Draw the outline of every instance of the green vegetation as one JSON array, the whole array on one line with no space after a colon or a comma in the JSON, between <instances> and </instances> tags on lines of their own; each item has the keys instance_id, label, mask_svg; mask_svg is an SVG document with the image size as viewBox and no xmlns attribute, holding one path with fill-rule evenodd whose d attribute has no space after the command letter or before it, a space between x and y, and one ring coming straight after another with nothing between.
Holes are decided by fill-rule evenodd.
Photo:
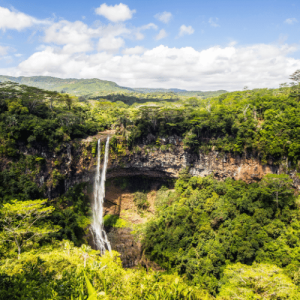
<instances>
[{"instance_id":1,"label":"green vegetation","mask_svg":"<svg viewBox=\"0 0 300 300\"><path fill-rule=\"evenodd\" d=\"M135 144L141 143L148 135L153 136L153 146L158 137L165 137L176 135L183 138L185 150L197 152L202 151L206 152L214 149L224 153L229 152L242 154L247 153L259 156L265 164L269 158L280 164L284 163L287 167L297 166L300 159L299 131L300 125L298 116L300 111L300 106L296 92L298 85L290 88L282 88L278 90L270 90L266 89L249 91L227 93L217 97L204 100L193 98L176 102L176 105L169 104L152 106L141 106L136 114L135 118L123 117L122 123L129 133L128 146L133 148Z\"/></svg>"},{"instance_id":2,"label":"green vegetation","mask_svg":"<svg viewBox=\"0 0 300 300\"><path fill-rule=\"evenodd\" d=\"M122 87L113 82L96 79L76 79L72 78L68 79L64 79L46 76L21 77L3 76L0 75L0 82L5 82L9 81L24 85L35 87L41 89L63 93L67 93L75 96L79 96L81 101L86 101L86 99L96 97L109 96L106 99L114 101L123 101L125 104L129 100L128 104L132 104L136 101L141 102L138 100L143 99L152 98L157 100L166 99L178 99L179 96L194 97L192 96L205 98L219 95L227 91L206 92L196 91L190 92L185 90L171 89L135 89Z\"/></svg>"},{"instance_id":3,"label":"green vegetation","mask_svg":"<svg viewBox=\"0 0 300 300\"><path fill-rule=\"evenodd\" d=\"M185 276L195 284L207 289L214 294L225 289L222 282L228 280L232 286L233 282L228 277L234 276L235 272L226 271L233 263L239 263L251 266L256 263L273 264L282 269L285 274L290 278L287 284L297 277L300 264L300 212L296 204L296 199L289 183L288 175L274 175L267 177L262 183L249 184L239 181L228 179L224 182L219 182L209 177L204 178L190 177L186 171L182 173L181 178L177 181L173 192L164 189L159 192L156 215L154 219L147 224L143 241L147 255L162 266L165 270L174 271ZM275 180L285 182L278 190L274 185ZM251 268L251 272L259 271ZM252 285L247 281L248 288ZM228 278L224 279L224 273Z\"/></svg>"},{"instance_id":4,"label":"green vegetation","mask_svg":"<svg viewBox=\"0 0 300 300\"><path fill-rule=\"evenodd\" d=\"M96 295L94 299L137 299L205 299L206 292L193 287L189 286L177 275L169 275L158 273L153 271L147 272L142 269L123 269L117 252L113 252L113 257L108 253L104 256L100 257L98 251L92 250L87 247L78 248L67 242L63 242L50 245L37 250L24 253L19 260L9 259L1 261L0 270L0 299L71 299L87 299L88 295L96 291Z\"/></svg>"},{"instance_id":5,"label":"green vegetation","mask_svg":"<svg viewBox=\"0 0 300 300\"><path fill-rule=\"evenodd\" d=\"M295 84L274 89L247 90L240 92L210 94L209 98L204 95L186 95L186 91L150 90L126 91L111 82L64 80L64 94L10 82L0 83L0 299L178 299L216 299L220 300L243 299L299 299L300 290L300 196L288 174L300 166L300 103L300 71L292 75ZM156 193L155 214L144 224L134 228L141 241L143 249L142 265L134 269L123 269L118 252L102 256L88 246L91 210L88 195L92 187L82 182L62 193L68 185L68 168L73 172L68 156L72 156L74 165L85 160L89 165L96 153L97 138L93 137L81 143L80 139L95 135L105 129L113 129L117 133L110 139L110 156L122 166L123 159L130 159L134 153L143 156L159 149L163 152L176 151L174 140L181 140L186 151L193 153L215 151L255 156L264 164L270 159L286 173L267 175L259 182L249 184L230 179L220 182L211 177L199 178L190 176L187 169L182 171L177 181L156 179L160 188ZM110 179L106 184L114 184L127 192L134 193L134 203L141 214L150 207L146 195L152 188L152 182L145 176ZM108 91L89 100L70 95L76 87L83 96L90 86ZM106 227L123 228L129 226L127 221L113 215L105 215L104 222ZM53 82L52 88L63 82L58 79L45 79L36 77L35 85ZM160 266L160 271L151 270L148 266L149 259ZM51 200L43 200L47 195L56 195Z\"/></svg>"},{"instance_id":6,"label":"green vegetation","mask_svg":"<svg viewBox=\"0 0 300 300\"><path fill-rule=\"evenodd\" d=\"M47 234L56 232L61 228L58 226L54 226L50 223L41 222L43 219L52 213L55 207L44 207L46 200L24 201L19 201L15 200L10 202L13 204L4 204L1 213L1 222L3 230L0 236L1 243L9 244L13 242L18 250L18 255L20 258L21 250L29 244L35 243Z\"/></svg>"},{"instance_id":7,"label":"green vegetation","mask_svg":"<svg viewBox=\"0 0 300 300\"><path fill-rule=\"evenodd\" d=\"M103 221L105 227L110 227L121 228L128 227L128 223L126 221L122 219L117 215L112 215L108 214L104 216Z\"/></svg>"},{"instance_id":8,"label":"green vegetation","mask_svg":"<svg viewBox=\"0 0 300 300\"><path fill-rule=\"evenodd\" d=\"M149 208L150 204L147 199L147 194L142 192L136 192L134 195L134 202L138 210L147 210L145 209Z\"/></svg>"},{"instance_id":9,"label":"green vegetation","mask_svg":"<svg viewBox=\"0 0 300 300\"><path fill-rule=\"evenodd\" d=\"M14 82L25 85L47 90L52 91L69 93L77 96L81 96L96 95L103 92L105 93L118 92L127 92L131 90L119 86L114 82L96 79L73 79L75 78L68 79L64 79L46 76L20 77L0 76L0 82L5 82L9 81Z\"/></svg>"}]
</instances>

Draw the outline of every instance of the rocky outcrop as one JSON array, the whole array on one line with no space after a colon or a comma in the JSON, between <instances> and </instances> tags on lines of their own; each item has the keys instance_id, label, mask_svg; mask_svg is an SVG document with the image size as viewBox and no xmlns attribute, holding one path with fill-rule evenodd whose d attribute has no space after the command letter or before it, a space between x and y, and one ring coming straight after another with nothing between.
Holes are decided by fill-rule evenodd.
<instances>
[{"instance_id":1,"label":"rocky outcrop","mask_svg":"<svg viewBox=\"0 0 300 300\"><path fill-rule=\"evenodd\" d=\"M139 145L141 150L139 153L128 153L122 157L111 158L108 167L108 178L115 177L138 175L143 175L151 177L171 177L175 178L179 176L180 170L188 167L191 175L205 177L203 176L212 175L218 179L223 180L228 177L238 180L242 180L248 183L259 181L265 175L270 173L275 174L283 174L287 173L292 177L295 187L300 188L300 181L295 170L287 172L284 164L279 166L270 161L266 164L262 164L260 158L250 155L241 155L228 153L226 154L213 150L208 153L193 153L185 151L180 138L176 138L172 137L167 143L172 143L168 150L163 147L154 147L150 148L144 145Z\"/></svg>"},{"instance_id":2,"label":"rocky outcrop","mask_svg":"<svg viewBox=\"0 0 300 300\"><path fill-rule=\"evenodd\" d=\"M111 228L107 235L109 241L113 250L120 252L120 257L122 261L123 267L127 268L131 268L137 265L141 258L141 250L142 250L140 242L135 241L131 233L132 229L128 228Z\"/></svg>"},{"instance_id":3,"label":"rocky outcrop","mask_svg":"<svg viewBox=\"0 0 300 300\"><path fill-rule=\"evenodd\" d=\"M182 140L178 137L174 136L167 138L162 138L159 146L150 146L149 143L152 142L151 136L145 139L143 143L135 147L133 151L124 150L121 154L110 153L107 176L107 178L142 175L157 178L168 177L177 178L181 169L188 167L191 175L196 176L203 176L212 175L216 178L223 180L228 177L238 180L243 180L248 183L254 182L260 180L264 175L269 173L278 174L286 173L288 168L285 168L283 163L281 166L275 165L270 161L266 164L262 164L259 158L251 155L241 155L229 153L225 154L213 150L208 153L194 153L184 150ZM63 143L58 151L50 151L45 147L39 147L28 149L24 147L20 147L20 151L26 155L39 155L45 159L45 163L41 165L40 172L36 174L36 182L41 186L46 186L46 197L50 198L54 198L65 192L71 187L79 183L86 182L92 184L95 172L96 159L94 155L97 139L105 140L108 135L113 135L115 131L106 131L84 140ZM295 187L300 188L300 181L295 170L288 172L294 182Z\"/></svg>"}]
</instances>

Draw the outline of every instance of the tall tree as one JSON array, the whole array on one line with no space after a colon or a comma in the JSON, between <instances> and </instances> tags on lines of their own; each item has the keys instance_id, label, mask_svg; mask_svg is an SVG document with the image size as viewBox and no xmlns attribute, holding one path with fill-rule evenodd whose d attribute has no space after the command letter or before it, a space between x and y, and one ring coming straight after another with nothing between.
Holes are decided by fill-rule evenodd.
<instances>
[{"instance_id":1,"label":"tall tree","mask_svg":"<svg viewBox=\"0 0 300 300\"><path fill-rule=\"evenodd\" d=\"M277 205L277 208L279 208L279 204L280 196L285 196L287 197L293 194L292 185L292 180L289 176L284 174L280 175L272 174L267 174L262 180L262 185L266 187L267 191L267 193L271 193L273 196Z\"/></svg>"},{"instance_id":2,"label":"tall tree","mask_svg":"<svg viewBox=\"0 0 300 300\"><path fill-rule=\"evenodd\" d=\"M31 241L37 241L47 234L57 232L60 228L60 226L55 226L51 223L44 220L43 219L51 214L55 208L51 206L47 207L45 206L46 200L36 200L20 201L14 200L10 203L4 204L1 210L1 221L3 230L0 236L0 242L10 242L15 243L18 251L18 257L19 259L23 247Z\"/></svg>"}]
</instances>

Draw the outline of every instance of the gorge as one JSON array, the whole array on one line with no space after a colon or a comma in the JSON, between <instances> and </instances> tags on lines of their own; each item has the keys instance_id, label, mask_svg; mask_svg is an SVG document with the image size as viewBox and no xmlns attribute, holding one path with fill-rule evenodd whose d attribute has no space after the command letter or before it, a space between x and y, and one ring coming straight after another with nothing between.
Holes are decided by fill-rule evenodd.
<instances>
[{"instance_id":1,"label":"gorge","mask_svg":"<svg viewBox=\"0 0 300 300\"><path fill-rule=\"evenodd\" d=\"M41 224L46 228L53 226L51 234L33 242L24 243L19 264L13 243L5 242L0 248L3 259L0 268L8 277L26 275L12 275L15 269L22 268L27 275L33 268L26 269L28 261L38 268L38 273L49 277L43 270L55 270L55 275L48 280L58 287L45 287L61 293L59 280L70 286L70 291L76 291L86 280L82 272L87 272L90 280L107 294L119 295L125 291L126 299L143 298L144 285L149 293L159 295L157 299L165 299L162 293L177 293L179 285L182 297L191 291L193 299L201 299L209 294L209 299L224 297L230 287L230 296L235 290L233 278L248 277L243 281L250 282L249 273L260 273L267 283L265 289L279 287L273 274L280 274L290 296L297 285L300 246L299 187L300 146L298 136L298 99L286 93L268 90L235 92L208 99L182 99L175 103L135 104L131 106L102 100L83 103L68 96L12 84L4 84L0 89L1 126L0 137L0 183L1 213L5 215L8 209L41 201L51 213ZM79 272L78 278L72 273L75 269ZM111 287L105 291L108 279ZM33 90L39 98L34 99Z\"/></svg>"}]
</instances>

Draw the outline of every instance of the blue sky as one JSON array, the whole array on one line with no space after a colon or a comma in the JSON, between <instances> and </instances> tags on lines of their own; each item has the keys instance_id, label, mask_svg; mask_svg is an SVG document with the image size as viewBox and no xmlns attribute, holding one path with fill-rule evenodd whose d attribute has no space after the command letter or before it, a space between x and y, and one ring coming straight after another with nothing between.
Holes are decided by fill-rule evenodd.
<instances>
[{"instance_id":1,"label":"blue sky","mask_svg":"<svg viewBox=\"0 0 300 300\"><path fill-rule=\"evenodd\" d=\"M0 74L18 76L46 75L67 78L96 78L114 81L121 85L133 87L149 87L184 88L189 90L242 89L245 85L251 88L262 87L277 87L280 83L289 82L288 76L300 67L300 1L265 0L239 1L234 0L212 1L156 1L67 1L14 1L0 0Z\"/></svg>"}]
</instances>

